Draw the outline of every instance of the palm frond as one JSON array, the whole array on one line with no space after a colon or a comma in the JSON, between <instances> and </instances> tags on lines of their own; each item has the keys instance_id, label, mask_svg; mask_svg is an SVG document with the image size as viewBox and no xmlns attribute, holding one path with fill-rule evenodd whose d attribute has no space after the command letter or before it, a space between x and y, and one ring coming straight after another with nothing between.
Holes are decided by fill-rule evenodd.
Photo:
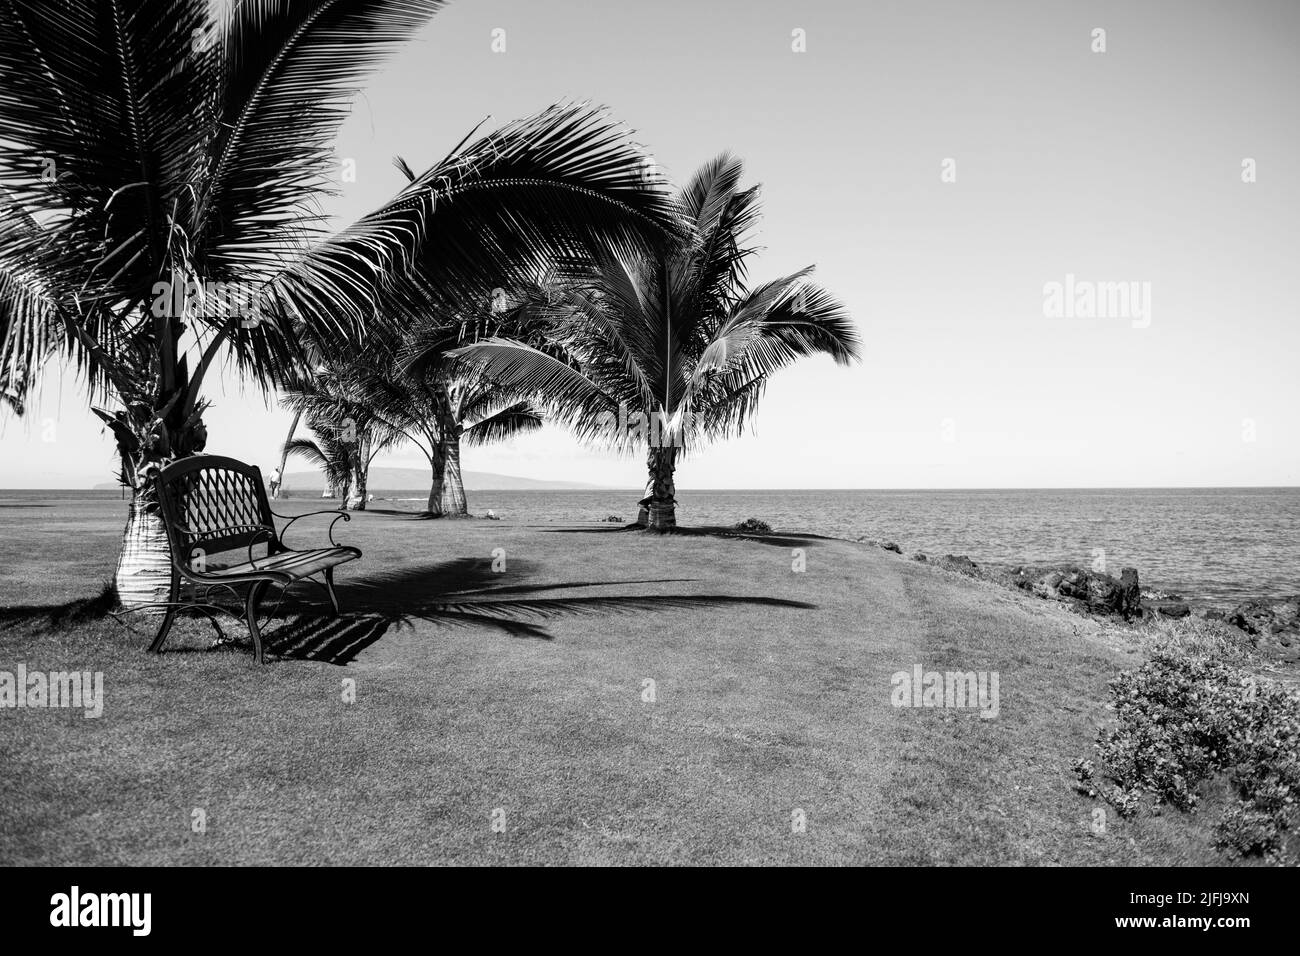
<instances>
[{"instance_id":1,"label":"palm frond","mask_svg":"<svg viewBox=\"0 0 1300 956\"><path fill-rule=\"evenodd\" d=\"M619 402L588 377L582 370L552 355L524 343L494 338L455 349L450 353L464 373L485 376L504 394L522 401L531 401L572 428L582 437L600 438L600 429L593 421L603 413L618 414Z\"/></svg>"},{"instance_id":2,"label":"palm frond","mask_svg":"<svg viewBox=\"0 0 1300 956\"><path fill-rule=\"evenodd\" d=\"M481 445L504 440L529 432L540 430L543 425L543 417L526 402L513 404L464 428L461 438L463 442L469 445Z\"/></svg>"},{"instance_id":3,"label":"palm frond","mask_svg":"<svg viewBox=\"0 0 1300 956\"><path fill-rule=\"evenodd\" d=\"M671 201L662 183L641 176L642 154L605 111L582 104L554 106L478 139L411 181L391 202L319 246L276 279L271 292L278 312L303 317L342 336L393 311L392 301L417 301L421 296L408 291L414 285L450 312L467 302L487 302L495 288L516 288L535 283L558 263L582 263L597 248L642 249L661 242L677 228Z\"/></svg>"},{"instance_id":4,"label":"palm frond","mask_svg":"<svg viewBox=\"0 0 1300 956\"><path fill-rule=\"evenodd\" d=\"M305 243L319 237L322 220L314 201L338 182L338 160L333 153L333 139L365 77L400 43L410 38L444 6L444 0L238 0L224 22L222 70L210 170L195 213L195 238L205 254L207 274L269 277L277 272L284 257L298 254Z\"/></svg>"},{"instance_id":5,"label":"palm frond","mask_svg":"<svg viewBox=\"0 0 1300 956\"><path fill-rule=\"evenodd\" d=\"M350 482L351 476L352 460L347 449L337 442L323 437L318 440L303 438L294 438L284 443L283 450L287 456L300 458L322 471L330 486L339 487Z\"/></svg>"},{"instance_id":6,"label":"palm frond","mask_svg":"<svg viewBox=\"0 0 1300 956\"><path fill-rule=\"evenodd\" d=\"M213 59L195 51L194 36L208 21L208 2L200 0L2 0L0 14L0 139L8 145L0 156L0 177L23 205L50 228L51 242L43 258L51 285L76 290L80 300L110 307L122 301L142 301L170 258L185 254L174 245L175 211L194 176L194 163L209 128L203 123L213 78Z\"/></svg>"}]
</instances>

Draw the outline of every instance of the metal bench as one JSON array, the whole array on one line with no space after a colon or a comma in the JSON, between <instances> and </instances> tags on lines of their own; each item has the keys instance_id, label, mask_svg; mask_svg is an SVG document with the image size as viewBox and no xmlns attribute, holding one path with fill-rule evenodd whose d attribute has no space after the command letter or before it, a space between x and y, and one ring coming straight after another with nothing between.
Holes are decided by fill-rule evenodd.
<instances>
[{"instance_id":1,"label":"metal bench","mask_svg":"<svg viewBox=\"0 0 1300 956\"><path fill-rule=\"evenodd\" d=\"M223 589L238 598L238 586L249 585L243 608L258 663L264 663L264 650L256 616L258 603L269 584L278 584L283 589L321 573L335 617L340 611L333 585L333 568L361 557L360 549L338 545L333 538L334 523L351 520L346 512L319 511L291 517L271 511L259 469L230 458L202 454L174 462L155 476L154 485L171 549L171 584L164 619L149 650L160 653L178 609L185 606L208 607L213 589ZM329 547L298 551L284 546L283 534L296 520L319 515L334 515L328 530ZM182 600L182 581L203 590L201 600ZM235 551L236 564L217 566L218 556ZM281 532L277 533L274 518L289 519ZM265 544L266 554L254 557L253 549Z\"/></svg>"}]
</instances>

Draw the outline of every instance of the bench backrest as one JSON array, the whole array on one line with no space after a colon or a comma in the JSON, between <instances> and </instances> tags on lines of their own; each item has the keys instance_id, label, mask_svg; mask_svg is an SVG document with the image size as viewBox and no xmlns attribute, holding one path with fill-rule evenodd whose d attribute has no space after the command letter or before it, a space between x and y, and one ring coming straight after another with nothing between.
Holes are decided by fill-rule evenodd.
<instances>
[{"instance_id":1,"label":"bench backrest","mask_svg":"<svg viewBox=\"0 0 1300 956\"><path fill-rule=\"evenodd\" d=\"M209 555L264 543L274 553L279 546L272 514L259 469L231 458L208 455L199 455L181 459L164 468L155 478L161 514L169 536L174 562L190 569L193 556L200 550Z\"/></svg>"}]
</instances>

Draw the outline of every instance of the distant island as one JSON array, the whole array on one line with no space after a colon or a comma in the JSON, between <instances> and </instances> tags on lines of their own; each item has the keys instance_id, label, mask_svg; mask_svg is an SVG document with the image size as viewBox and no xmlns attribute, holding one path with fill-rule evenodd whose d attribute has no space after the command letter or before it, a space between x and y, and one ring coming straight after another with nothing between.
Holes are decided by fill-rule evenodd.
<instances>
[{"instance_id":1,"label":"distant island","mask_svg":"<svg viewBox=\"0 0 1300 956\"><path fill-rule=\"evenodd\" d=\"M485 472L463 471L463 478L466 491L537 490L600 490L603 486L573 481L542 480ZM430 481L428 469L395 467L372 467L368 474L368 492L375 493L397 491L427 491ZM285 488L289 493L319 494L326 488L323 476L316 471L288 472L285 478ZM93 490L115 490L120 487L116 482L93 485ZM264 476L269 475L269 471L264 470Z\"/></svg>"}]
</instances>

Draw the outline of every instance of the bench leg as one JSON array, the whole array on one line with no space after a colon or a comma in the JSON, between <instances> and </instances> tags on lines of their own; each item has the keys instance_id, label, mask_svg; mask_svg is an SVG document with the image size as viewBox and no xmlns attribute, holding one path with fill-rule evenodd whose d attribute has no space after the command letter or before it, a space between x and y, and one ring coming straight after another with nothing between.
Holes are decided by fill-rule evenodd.
<instances>
[{"instance_id":1,"label":"bench leg","mask_svg":"<svg viewBox=\"0 0 1300 956\"><path fill-rule=\"evenodd\" d=\"M334 617L340 616L340 607L335 592L333 582L333 568L331 567L326 569L324 573L327 592L331 603Z\"/></svg>"},{"instance_id":2,"label":"bench leg","mask_svg":"<svg viewBox=\"0 0 1300 956\"><path fill-rule=\"evenodd\" d=\"M258 664L264 664L264 649L256 618L257 604L268 583L267 581L258 581L251 585L246 602L246 619L253 642L256 660Z\"/></svg>"},{"instance_id":3,"label":"bench leg","mask_svg":"<svg viewBox=\"0 0 1300 956\"><path fill-rule=\"evenodd\" d=\"M151 653L160 653L172 625L177 612L177 604L179 588L179 576L173 567L171 574L171 580L167 608L159 630L149 648Z\"/></svg>"}]
</instances>

